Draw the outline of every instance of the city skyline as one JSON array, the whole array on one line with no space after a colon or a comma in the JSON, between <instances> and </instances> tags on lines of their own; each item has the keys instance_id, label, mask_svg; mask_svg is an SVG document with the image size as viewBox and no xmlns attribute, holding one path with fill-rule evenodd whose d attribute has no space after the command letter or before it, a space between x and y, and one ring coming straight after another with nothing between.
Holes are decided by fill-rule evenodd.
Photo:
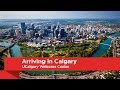
<instances>
[{"instance_id":1,"label":"city skyline","mask_svg":"<svg viewBox=\"0 0 120 90\"><path fill-rule=\"evenodd\" d=\"M120 11L0 11L0 19L82 19L86 18L91 19L97 19L101 18L105 19L109 18L108 19L118 18L119 20L120 16Z\"/></svg>"}]
</instances>

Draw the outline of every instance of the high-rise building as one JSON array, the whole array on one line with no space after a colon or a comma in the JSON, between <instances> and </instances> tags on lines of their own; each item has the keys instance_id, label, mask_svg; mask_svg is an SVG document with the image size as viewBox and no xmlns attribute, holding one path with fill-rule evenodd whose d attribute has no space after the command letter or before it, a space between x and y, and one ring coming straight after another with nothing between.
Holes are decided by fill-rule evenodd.
<instances>
[{"instance_id":1,"label":"high-rise building","mask_svg":"<svg viewBox=\"0 0 120 90\"><path fill-rule=\"evenodd\" d=\"M58 38L59 30L57 29L55 29L55 38Z\"/></svg>"},{"instance_id":2,"label":"high-rise building","mask_svg":"<svg viewBox=\"0 0 120 90\"><path fill-rule=\"evenodd\" d=\"M53 38L55 37L55 32L56 26L52 26Z\"/></svg>"},{"instance_id":3,"label":"high-rise building","mask_svg":"<svg viewBox=\"0 0 120 90\"><path fill-rule=\"evenodd\" d=\"M9 30L9 34L10 36L14 36L15 35L15 31L16 30L13 29Z\"/></svg>"},{"instance_id":4,"label":"high-rise building","mask_svg":"<svg viewBox=\"0 0 120 90\"><path fill-rule=\"evenodd\" d=\"M34 36L34 31L32 30L30 30L30 35L32 39Z\"/></svg>"},{"instance_id":5,"label":"high-rise building","mask_svg":"<svg viewBox=\"0 0 120 90\"><path fill-rule=\"evenodd\" d=\"M36 29L35 28L34 24L31 24L31 25L32 30Z\"/></svg>"},{"instance_id":6,"label":"high-rise building","mask_svg":"<svg viewBox=\"0 0 120 90\"><path fill-rule=\"evenodd\" d=\"M112 41L113 53L113 57L120 57L120 37L118 37Z\"/></svg>"},{"instance_id":7,"label":"high-rise building","mask_svg":"<svg viewBox=\"0 0 120 90\"><path fill-rule=\"evenodd\" d=\"M39 36L42 40L43 36L43 31L41 30L42 31L38 31Z\"/></svg>"},{"instance_id":8,"label":"high-rise building","mask_svg":"<svg viewBox=\"0 0 120 90\"><path fill-rule=\"evenodd\" d=\"M51 30L51 26L49 25L47 29Z\"/></svg>"},{"instance_id":9,"label":"high-rise building","mask_svg":"<svg viewBox=\"0 0 120 90\"><path fill-rule=\"evenodd\" d=\"M22 22L21 24L22 34L26 34L26 27L25 22Z\"/></svg>"},{"instance_id":10,"label":"high-rise building","mask_svg":"<svg viewBox=\"0 0 120 90\"><path fill-rule=\"evenodd\" d=\"M57 28L60 29L60 24L61 23L57 22Z\"/></svg>"},{"instance_id":11,"label":"high-rise building","mask_svg":"<svg viewBox=\"0 0 120 90\"><path fill-rule=\"evenodd\" d=\"M35 35L35 33L38 33L38 29L36 27L35 29L35 24L32 23L30 27L30 28L33 32L33 35Z\"/></svg>"},{"instance_id":12,"label":"high-rise building","mask_svg":"<svg viewBox=\"0 0 120 90\"><path fill-rule=\"evenodd\" d=\"M29 30L26 30L26 37L30 38L31 36L31 34Z\"/></svg>"},{"instance_id":13,"label":"high-rise building","mask_svg":"<svg viewBox=\"0 0 120 90\"><path fill-rule=\"evenodd\" d=\"M49 33L48 29L44 29L43 35L44 37L48 37L48 33Z\"/></svg>"},{"instance_id":14,"label":"high-rise building","mask_svg":"<svg viewBox=\"0 0 120 90\"><path fill-rule=\"evenodd\" d=\"M66 33L64 28L63 27L60 31L60 37L62 38L66 37Z\"/></svg>"},{"instance_id":15,"label":"high-rise building","mask_svg":"<svg viewBox=\"0 0 120 90\"><path fill-rule=\"evenodd\" d=\"M15 31L15 34L18 38L21 34L20 29L18 27Z\"/></svg>"}]
</instances>

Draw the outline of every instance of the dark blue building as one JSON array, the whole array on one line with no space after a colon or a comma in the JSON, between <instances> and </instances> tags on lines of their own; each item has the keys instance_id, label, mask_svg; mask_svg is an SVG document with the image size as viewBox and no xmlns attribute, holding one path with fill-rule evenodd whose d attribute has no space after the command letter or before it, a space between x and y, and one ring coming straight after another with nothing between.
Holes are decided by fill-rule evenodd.
<instances>
[{"instance_id":1,"label":"dark blue building","mask_svg":"<svg viewBox=\"0 0 120 90\"><path fill-rule=\"evenodd\" d=\"M60 32L60 38L62 38L66 37L66 34L65 29L61 29Z\"/></svg>"},{"instance_id":2,"label":"dark blue building","mask_svg":"<svg viewBox=\"0 0 120 90\"><path fill-rule=\"evenodd\" d=\"M22 22L21 24L22 34L26 34L26 27L25 22Z\"/></svg>"},{"instance_id":3,"label":"dark blue building","mask_svg":"<svg viewBox=\"0 0 120 90\"><path fill-rule=\"evenodd\" d=\"M47 26L49 27L46 29L50 29L51 31L51 26Z\"/></svg>"},{"instance_id":4,"label":"dark blue building","mask_svg":"<svg viewBox=\"0 0 120 90\"><path fill-rule=\"evenodd\" d=\"M49 32L48 29L44 29L43 37L44 35L44 37L48 37Z\"/></svg>"}]
</instances>

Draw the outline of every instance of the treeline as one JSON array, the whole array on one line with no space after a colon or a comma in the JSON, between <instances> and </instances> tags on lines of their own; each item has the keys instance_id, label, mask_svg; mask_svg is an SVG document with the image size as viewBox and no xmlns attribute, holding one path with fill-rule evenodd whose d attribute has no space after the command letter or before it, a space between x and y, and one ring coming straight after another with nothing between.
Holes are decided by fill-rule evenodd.
<instances>
[{"instance_id":1,"label":"treeline","mask_svg":"<svg viewBox=\"0 0 120 90\"><path fill-rule=\"evenodd\" d=\"M80 47L75 49L68 52L68 57L88 57L92 56L93 52L97 49L98 45L96 43L92 43L94 44L91 44L88 46L87 47L85 46Z\"/></svg>"},{"instance_id":2,"label":"treeline","mask_svg":"<svg viewBox=\"0 0 120 90\"><path fill-rule=\"evenodd\" d=\"M102 57L113 57L112 48L113 47L110 47L107 52L102 55Z\"/></svg>"}]
</instances>

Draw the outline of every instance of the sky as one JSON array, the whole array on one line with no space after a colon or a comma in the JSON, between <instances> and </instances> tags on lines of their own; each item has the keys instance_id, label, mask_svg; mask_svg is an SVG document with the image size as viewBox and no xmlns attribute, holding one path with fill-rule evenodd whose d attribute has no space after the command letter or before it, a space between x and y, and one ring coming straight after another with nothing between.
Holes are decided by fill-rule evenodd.
<instances>
[{"instance_id":1,"label":"sky","mask_svg":"<svg viewBox=\"0 0 120 90\"><path fill-rule=\"evenodd\" d=\"M75 19L90 18L120 18L120 11L0 11L0 19Z\"/></svg>"}]
</instances>

